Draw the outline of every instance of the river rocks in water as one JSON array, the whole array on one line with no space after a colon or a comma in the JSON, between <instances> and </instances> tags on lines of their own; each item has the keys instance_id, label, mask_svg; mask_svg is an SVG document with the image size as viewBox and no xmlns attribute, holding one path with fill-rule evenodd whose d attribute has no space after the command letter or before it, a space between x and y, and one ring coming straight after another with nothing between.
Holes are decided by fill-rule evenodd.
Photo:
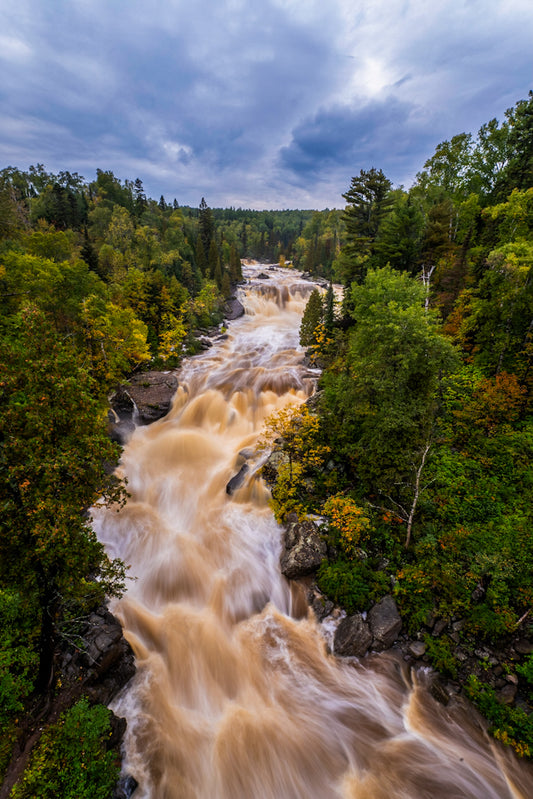
<instances>
[{"instance_id":1,"label":"river rocks in water","mask_svg":"<svg viewBox=\"0 0 533 799\"><path fill-rule=\"evenodd\" d=\"M285 530L283 544L283 548L280 560L282 573L289 579L295 579L306 576L317 570L327 553L326 545L320 535L317 525L312 521L307 519L301 522L296 521L289 524Z\"/></svg>"},{"instance_id":2,"label":"river rocks in water","mask_svg":"<svg viewBox=\"0 0 533 799\"><path fill-rule=\"evenodd\" d=\"M389 648L393 644L400 632L402 625L401 617L398 612L396 604L392 596L388 595L370 609L368 616L369 624L374 639L373 648L379 651Z\"/></svg>"},{"instance_id":3,"label":"river rocks in water","mask_svg":"<svg viewBox=\"0 0 533 799\"><path fill-rule=\"evenodd\" d=\"M266 274L263 272L262 272L255 276L257 279L266 280L270 279L270 276Z\"/></svg>"},{"instance_id":4,"label":"river rocks in water","mask_svg":"<svg viewBox=\"0 0 533 799\"><path fill-rule=\"evenodd\" d=\"M433 698L439 703L444 705L448 705L450 699L450 695L441 680L437 677L433 679L433 680L430 686L430 692Z\"/></svg>"},{"instance_id":5,"label":"river rocks in water","mask_svg":"<svg viewBox=\"0 0 533 799\"><path fill-rule=\"evenodd\" d=\"M111 405L118 418L117 425L131 423L132 418L137 417L136 421L141 424L149 424L161 418L167 414L171 407L173 397L178 387L178 382L176 376L170 372L145 372L131 377L128 385L121 385L110 398Z\"/></svg>"},{"instance_id":6,"label":"river rocks in water","mask_svg":"<svg viewBox=\"0 0 533 799\"><path fill-rule=\"evenodd\" d=\"M130 798L138 787L138 783L132 775L126 775L128 776L121 777L113 795L113 799L130 799Z\"/></svg>"},{"instance_id":7,"label":"river rocks in water","mask_svg":"<svg viewBox=\"0 0 533 799\"><path fill-rule=\"evenodd\" d=\"M245 311L244 307L240 301L236 298L232 298L225 303L224 310L224 315L226 320L231 321L235 320L239 318L244 315Z\"/></svg>"},{"instance_id":8,"label":"river rocks in water","mask_svg":"<svg viewBox=\"0 0 533 799\"><path fill-rule=\"evenodd\" d=\"M231 496L243 483L246 475L249 470L249 466L245 462L241 467L238 473L233 476L229 481L226 486L226 493Z\"/></svg>"},{"instance_id":9,"label":"river rocks in water","mask_svg":"<svg viewBox=\"0 0 533 799\"><path fill-rule=\"evenodd\" d=\"M365 655L372 643L372 635L368 624L364 621L360 612L353 615L345 617L339 624L336 630L334 638L334 654L341 656L350 656L361 657Z\"/></svg>"}]
</instances>

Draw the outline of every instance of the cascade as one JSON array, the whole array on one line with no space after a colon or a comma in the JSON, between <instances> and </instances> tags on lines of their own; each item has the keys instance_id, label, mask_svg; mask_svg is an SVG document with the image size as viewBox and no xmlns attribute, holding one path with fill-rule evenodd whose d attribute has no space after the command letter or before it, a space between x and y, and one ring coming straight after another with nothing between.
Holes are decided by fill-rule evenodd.
<instances>
[{"instance_id":1,"label":"cascade","mask_svg":"<svg viewBox=\"0 0 533 799\"><path fill-rule=\"evenodd\" d=\"M124 450L119 470L126 479L130 499L118 514L112 509L95 511L95 528L111 557L121 557L129 567L127 592L113 607L136 654L137 674L113 706L116 713L127 718L125 769L139 781L135 799L528 799L532 794L531 770L488 737L460 707L444 708L428 695L425 672L409 674L388 654L343 662L328 653L326 638L279 571L280 531L268 504L269 492L255 471L254 448L268 415L292 403L302 403L313 390L313 372L303 365L298 336L301 315L312 286L287 269L271 269L269 281L257 277L263 267L251 265L244 268L248 282L240 298L247 310L209 350L185 362L178 376L180 386L169 415L150 426L137 428ZM243 481L229 496L225 485L247 463Z\"/></svg>"}]
</instances>

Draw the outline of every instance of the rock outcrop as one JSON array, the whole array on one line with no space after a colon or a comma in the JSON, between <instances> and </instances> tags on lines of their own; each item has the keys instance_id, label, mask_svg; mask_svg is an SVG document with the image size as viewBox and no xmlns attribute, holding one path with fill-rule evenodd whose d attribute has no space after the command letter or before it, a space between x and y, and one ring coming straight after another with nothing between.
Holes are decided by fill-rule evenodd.
<instances>
[{"instance_id":1,"label":"rock outcrop","mask_svg":"<svg viewBox=\"0 0 533 799\"><path fill-rule=\"evenodd\" d=\"M79 647L75 651L69 650L64 654L61 669L67 678L74 681L81 681L84 693L93 701L107 705L118 692L122 689L135 673L134 654L129 644L123 636L121 624L104 605L90 615L84 629L81 634Z\"/></svg>"},{"instance_id":2,"label":"rock outcrop","mask_svg":"<svg viewBox=\"0 0 533 799\"><path fill-rule=\"evenodd\" d=\"M165 416L171 408L173 398L178 386L178 380L172 372L145 372L132 376L127 384L121 384L110 398L111 409L109 421L111 437L121 443L125 441L134 428L135 424L147 425Z\"/></svg>"},{"instance_id":3,"label":"rock outcrop","mask_svg":"<svg viewBox=\"0 0 533 799\"><path fill-rule=\"evenodd\" d=\"M227 321L232 321L239 318L244 315L245 311L244 307L240 301L236 298L232 298L225 303L224 310L224 316Z\"/></svg>"},{"instance_id":4,"label":"rock outcrop","mask_svg":"<svg viewBox=\"0 0 533 799\"><path fill-rule=\"evenodd\" d=\"M313 521L307 520L300 522L293 520L286 526L283 541L283 549L280 559L281 571L288 579L297 579L312 574L317 570L327 553L326 545L320 534L319 529Z\"/></svg>"},{"instance_id":5,"label":"rock outcrop","mask_svg":"<svg viewBox=\"0 0 533 799\"><path fill-rule=\"evenodd\" d=\"M373 638L369 626L364 620L360 613L356 613L341 620L336 630L334 640L334 654L341 656L350 656L361 657L365 655L372 643Z\"/></svg>"},{"instance_id":6,"label":"rock outcrop","mask_svg":"<svg viewBox=\"0 0 533 799\"><path fill-rule=\"evenodd\" d=\"M389 648L395 642L402 628L402 622L395 602L392 596L387 595L369 610L368 619L373 639L373 648L377 651L382 651Z\"/></svg>"}]
</instances>

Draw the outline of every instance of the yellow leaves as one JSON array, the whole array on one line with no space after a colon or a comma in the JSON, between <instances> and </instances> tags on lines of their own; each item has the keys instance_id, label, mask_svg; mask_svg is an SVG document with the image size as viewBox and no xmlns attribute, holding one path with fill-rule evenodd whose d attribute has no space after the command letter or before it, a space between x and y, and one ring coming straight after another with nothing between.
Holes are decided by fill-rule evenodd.
<instances>
[{"instance_id":1,"label":"yellow leaves","mask_svg":"<svg viewBox=\"0 0 533 799\"><path fill-rule=\"evenodd\" d=\"M305 467L314 467L319 468L322 464L326 455L330 452L330 446L322 445L319 439L320 427L319 417L311 413L307 405L298 406L293 404L286 407L268 417L265 423L265 428L258 445L262 449L271 447L277 439L283 439L282 448Z\"/></svg>"},{"instance_id":2,"label":"yellow leaves","mask_svg":"<svg viewBox=\"0 0 533 799\"><path fill-rule=\"evenodd\" d=\"M348 557L357 557L359 543L367 538L370 531L370 520L352 498L338 494L328 498L324 506L324 512L330 520L330 524L339 534L341 543Z\"/></svg>"},{"instance_id":3,"label":"yellow leaves","mask_svg":"<svg viewBox=\"0 0 533 799\"><path fill-rule=\"evenodd\" d=\"M182 344L187 332L182 316L178 317L171 313L165 313L162 318L162 322L163 330L159 337L159 348L158 355L165 361L172 357L180 356Z\"/></svg>"}]
</instances>

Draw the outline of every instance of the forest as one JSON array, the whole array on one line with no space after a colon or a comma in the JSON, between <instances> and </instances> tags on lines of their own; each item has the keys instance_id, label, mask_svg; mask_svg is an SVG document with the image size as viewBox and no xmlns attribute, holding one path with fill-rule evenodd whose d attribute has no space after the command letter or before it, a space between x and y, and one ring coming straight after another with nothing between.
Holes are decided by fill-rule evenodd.
<instances>
[{"instance_id":1,"label":"forest","mask_svg":"<svg viewBox=\"0 0 533 799\"><path fill-rule=\"evenodd\" d=\"M352 613L392 590L410 634L423 638L434 667L465 684L470 697L490 720L495 735L526 757L533 755L533 649L506 659L505 670L520 685L521 702L501 704L491 683L463 672L461 652L479 651L488 671L492 647L506 652L511 641L533 638L532 448L533 264L533 97L532 93L507 111L503 121L491 120L475 135L462 133L438 145L410 189L395 188L379 168L361 169L346 189L344 211L211 209L203 197L196 208L146 197L141 179L122 181L111 172L98 170L94 182L70 172L48 173L42 165L0 171L0 394L1 406L0 453L2 521L0 546L0 772L4 772L23 732L61 685L57 648L75 644L80 622L108 596L119 595L124 585L125 565L110 560L96 538L86 509L97 503L123 503L127 490L112 475L121 448L106 433L107 395L136 370L177 368L183 356L197 352L199 335L223 321L225 303L241 279L241 258L286 264L344 287L340 302L332 290L312 293L302 321L301 341L310 359L323 370L313 409L278 420L284 448L290 453L290 467L280 473L272 496L276 516L316 514L327 520L328 556L317 575L321 589ZM51 786L46 796L107 796L117 776L116 758L101 745L109 724L105 708L79 700L42 739L42 752L11 796L32 796L32 779ZM72 762L71 787L54 783L58 762ZM445 622L438 638L428 632L428 618ZM89 780L82 761L93 764Z\"/></svg>"},{"instance_id":2,"label":"forest","mask_svg":"<svg viewBox=\"0 0 533 799\"><path fill-rule=\"evenodd\" d=\"M533 554L532 519L533 195L533 98L531 94L508 111L501 125L495 119L482 126L477 135L461 134L439 145L409 190L394 189L382 171L372 167L353 177L345 195L345 241L327 276L343 285L343 301L336 308L333 290L311 295L302 320L300 339L312 361L323 368L312 424L307 411L278 421L291 462L281 470L274 492L275 510L280 521L290 512L327 518L328 556L319 569L318 586L350 613L367 610L372 602L392 591L411 636L423 642L432 665L460 686L490 720L493 733L523 755L533 755ZM516 687L498 695L506 680Z\"/></svg>"}]
</instances>

